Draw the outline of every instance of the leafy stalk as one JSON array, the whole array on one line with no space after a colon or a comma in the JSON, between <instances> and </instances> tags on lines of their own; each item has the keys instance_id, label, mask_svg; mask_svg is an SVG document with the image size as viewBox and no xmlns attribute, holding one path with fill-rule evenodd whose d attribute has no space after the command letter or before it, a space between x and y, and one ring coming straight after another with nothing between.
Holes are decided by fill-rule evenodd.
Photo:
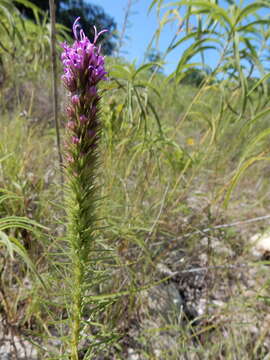
<instances>
[{"instance_id":1,"label":"leafy stalk","mask_svg":"<svg viewBox=\"0 0 270 360\"><path fill-rule=\"evenodd\" d=\"M71 330L71 360L79 360L78 352L83 329L84 311L89 309L92 321L91 306L91 298L89 294L94 284L98 283L102 278L96 268L96 261L91 259L96 250L96 208L97 198L96 171L98 163L98 145L100 129L100 124L98 116L98 109L100 96L97 85L100 80L105 79L104 58L100 54L100 49L95 45L99 36L103 31L98 34L95 28L95 37L92 44L81 29L78 35L78 17L73 26L75 41L72 46L63 43L64 51L61 58L64 65L64 73L62 79L70 94L70 100L67 109L69 120L67 124L66 159L66 172L68 179L67 191L68 225L68 239L70 247L70 256L72 271L72 281Z\"/></svg>"}]
</instances>

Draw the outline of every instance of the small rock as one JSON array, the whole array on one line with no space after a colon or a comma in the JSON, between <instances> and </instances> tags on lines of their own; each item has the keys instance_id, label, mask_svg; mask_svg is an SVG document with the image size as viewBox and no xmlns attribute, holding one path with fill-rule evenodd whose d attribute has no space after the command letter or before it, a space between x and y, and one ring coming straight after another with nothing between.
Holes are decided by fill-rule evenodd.
<instances>
[{"instance_id":1,"label":"small rock","mask_svg":"<svg viewBox=\"0 0 270 360\"><path fill-rule=\"evenodd\" d=\"M130 348L128 348L128 360L140 360L140 355L136 353L134 349Z\"/></svg>"},{"instance_id":2,"label":"small rock","mask_svg":"<svg viewBox=\"0 0 270 360\"><path fill-rule=\"evenodd\" d=\"M200 299L199 299L197 307L197 310L198 316L202 316L205 313L207 305L207 300L202 298Z\"/></svg>"},{"instance_id":3,"label":"small rock","mask_svg":"<svg viewBox=\"0 0 270 360\"><path fill-rule=\"evenodd\" d=\"M252 246L251 248L251 252L254 257L257 258L261 259L264 258L268 258L270 255L270 233L268 232L267 232L263 234L256 234L250 238L250 242Z\"/></svg>"},{"instance_id":4,"label":"small rock","mask_svg":"<svg viewBox=\"0 0 270 360\"><path fill-rule=\"evenodd\" d=\"M184 303L184 301L175 285L172 283L167 284L161 284L152 288L145 292L143 296L147 299L147 307L148 311L151 316L155 316L155 318L164 318L167 322L175 313L179 313Z\"/></svg>"},{"instance_id":5,"label":"small rock","mask_svg":"<svg viewBox=\"0 0 270 360\"><path fill-rule=\"evenodd\" d=\"M17 360L37 360L38 356L36 349L35 349L31 343L18 337L19 336L17 336L11 337L7 337L3 340L1 340L0 351L0 359L3 360L10 360L14 359L14 355Z\"/></svg>"},{"instance_id":6,"label":"small rock","mask_svg":"<svg viewBox=\"0 0 270 360\"><path fill-rule=\"evenodd\" d=\"M159 271L161 275L168 277L170 276L171 277L175 276L177 273L171 271L166 265L162 263L158 263L156 267L158 271Z\"/></svg>"},{"instance_id":7,"label":"small rock","mask_svg":"<svg viewBox=\"0 0 270 360\"><path fill-rule=\"evenodd\" d=\"M201 244L206 247L208 247L209 246L215 253L217 255L232 257L234 254L234 253L230 247L223 241L217 238L211 237L211 239L205 237L201 239Z\"/></svg>"}]
</instances>

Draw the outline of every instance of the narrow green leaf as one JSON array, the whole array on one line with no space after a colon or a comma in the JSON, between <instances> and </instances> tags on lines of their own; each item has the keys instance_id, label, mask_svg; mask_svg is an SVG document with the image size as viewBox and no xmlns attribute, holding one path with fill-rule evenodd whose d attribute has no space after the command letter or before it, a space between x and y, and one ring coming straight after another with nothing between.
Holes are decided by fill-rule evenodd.
<instances>
[{"instance_id":1,"label":"narrow green leaf","mask_svg":"<svg viewBox=\"0 0 270 360\"><path fill-rule=\"evenodd\" d=\"M267 157L260 156L256 157L253 157L245 162L237 171L231 181L225 197L224 204L225 207L227 207L231 196L232 192L238 183L241 177L246 170L252 165L256 162L259 161L265 160L269 161L270 159L270 157Z\"/></svg>"}]
</instances>

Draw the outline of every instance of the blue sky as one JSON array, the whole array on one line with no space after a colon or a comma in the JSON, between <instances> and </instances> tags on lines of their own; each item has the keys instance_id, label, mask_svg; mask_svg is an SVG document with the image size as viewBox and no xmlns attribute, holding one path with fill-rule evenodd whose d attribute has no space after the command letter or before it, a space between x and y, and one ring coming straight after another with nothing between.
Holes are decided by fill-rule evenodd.
<instances>
[{"instance_id":1,"label":"blue sky","mask_svg":"<svg viewBox=\"0 0 270 360\"><path fill-rule=\"evenodd\" d=\"M150 14L147 14L148 8L152 0L133 0L132 12L129 21L130 24L126 32L128 39L125 39L125 43L122 49L125 57L131 61L136 60L139 65L143 61L145 52L157 28L158 24L155 8L152 10ZM93 0L91 3L102 6L106 13L114 18L118 26L118 29L121 31L123 23L125 11L128 1L126 0ZM159 47L161 51L165 50L175 32L175 27L168 25L161 37ZM178 56L174 55L167 59L168 63L166 66L166 73L172 72L177 62Z\"/></svg>"},{"instance_id":2,"label":"blue sky","mask_svg":"<svg viewBox=\"0 0 270 360\"><path fill-rule=\"evenodd\" d=\"M123 54L128 60L132 61L136 60L138 65L143 61L145 52L157 28L158 24L155 7L148 15L147 12L150 4L152 0L133 0L132 13L129 19L130 25L127 29L126 35L128 36L122 49L123 50ZM114 18L118 26L119 31L121 31L126 7L127 7L128 0L91 0L92 4L100 5L105 11L109 15ZM164 29L161 36L159 44L159 50L164 52L176 31L176 25L169 24ZM181 56L183 48L179 47L166 58L165 73L169 74L174 70ZM217 61L217 54L210 51L207 56L206 63L213 67ZM256 1L257 0L239 0L245 6ZM265 10L261 15L265 15L269 14L269 10ZM165 0L164 3L169 3L171 0ZM220 2L225 4L225 0ZM199 61L198 57L195 61Z\"/></svg>"}]
</instances>

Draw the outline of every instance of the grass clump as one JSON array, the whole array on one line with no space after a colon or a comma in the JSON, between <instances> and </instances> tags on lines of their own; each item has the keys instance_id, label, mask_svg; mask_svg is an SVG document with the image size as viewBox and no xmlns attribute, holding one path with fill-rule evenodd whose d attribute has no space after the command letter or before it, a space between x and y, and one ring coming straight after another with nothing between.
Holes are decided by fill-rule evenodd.
<instances>
[{"instance_id":1,"label":"grass clump","mask_svg":"<svg viewBox=\"0 0 270 360\"><path fill-rule=\"evenodd\" d=\"M28 73L27 56L20 63L1 50L6 79L1 86L0 179L0 246L1 316L8 330L16 329L16 336L25 341L30 339L41 359L126 359L133 355L143 359L265 359L269 351L269 309L268 252L256 258L250 241L251 235L267 229L266 218L269 208L268 170L269 150L269 92L268 75L260 50L269 41L264 19L258 17L258 7L268 6L265 2L240 7L239 3L226 7L204 0L191 5L184 0L170 5L169 12L162 13L161 6L163 1L153 1L159 15L167 17L186 9L183 24L194 22L197 26L182 33L168 46L167 53L185 44L185 48L174 73L169 77L153 69L153 63L139 67L111 57L106 60L110 81L100 85L100 105L99 162L103 165L93 171L85 165L97 161L88 138L84 149L80 142L84 133L79 121L85 107L74 100L76 126L70 127L66 136L70 146L65 153L73 158L67 167L69 186L68 216L73 219L68 227L61 195L50 97L49 58L40 55L46 66L39 66L38 60ZM213 43L221 56L216 68L208 70L204 60ZM192 58L199 59L203 80L195 85L186 80L193 68ZM61 110L66 106L64 89L59 85ZM100 200L97 208L92 192L94 183L95 193ZM248 39L254 33L260 35L255 43ZM33 52L38 59L39 51L30 47L26 53ZM85 149L87 163L79 159ZM95 223L95 238L90 227L93 219ZM61 129L63 138L65 120L63 115ZM17 91L10 91L15 83ZM21 76L26 81L16 81ZM30 31L26 25L22 31ZM95 104L92 98L90 108Z\"/></svg>"}]
</instances>

